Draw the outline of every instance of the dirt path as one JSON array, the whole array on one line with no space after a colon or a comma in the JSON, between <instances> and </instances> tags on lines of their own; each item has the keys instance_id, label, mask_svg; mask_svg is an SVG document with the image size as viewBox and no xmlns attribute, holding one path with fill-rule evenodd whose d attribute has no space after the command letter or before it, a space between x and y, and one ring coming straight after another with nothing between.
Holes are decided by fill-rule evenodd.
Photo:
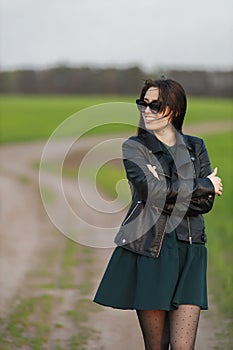
<instances>
[{"instance_id":1,"label":"dirt path","mask_svg":"<svg viewBox=\"0 0 233 350\"><path fill-rule=\"evenodd\" d=\"M1 146L1 187L2 205L1 209L0 264L0 309L1 317L5 317L14 306L16 293L26 293L23 286L28 273L41 263L45 251L52 247L58 250L62 254L65 244L65 238L59 234L49 235L54 228L45 212L40 199L38 185L38 171L35 165L40 159L45 142L24 143ZM99 331L100 337L98 341L90 341L88 349L130 349L139 350L143 349L143 343L134 311L113 310L109 308L104 308L101 312L95 313L89 321L90 327L94 328ZM216 341L214 334L218 330L214 321L215 315L214 306L211 305L207 317L202 313L197 341L197 350L215 349ZM66 178L66 189L71 204L80 208L98 224L102 225L103 220L110 221L117 226L122 218L122 213L110 218L107 213L104 218L94 211L90 212L88 207L77 194L75 182ZM93 248L95 256L95 273L94 283L96 288L113 249ZM72 298L74 298L74 291L60 291L63 295L65 302L56 304L55 317L59 317L64 309L72 307ZM87 139L78 144L78 152L82 152L106 138L100 137ZM65 342L73 330L68 323L59 334ZM48 343L48 350L53 350L58 330L54 328ZM229 131L233 127L228 123L212 127L212 131ZM194 132L203 134L203 125L195 127ZM48 184L52 186L51 174L48 174ZM60 322L68 322L61 318ZM211 131L208 124L207 132ZM95 290L89 298L93 297ZM54 150L55 154L60 150ZM192 131L188 128L187 132Z\"/></svg>"}]
</instances>

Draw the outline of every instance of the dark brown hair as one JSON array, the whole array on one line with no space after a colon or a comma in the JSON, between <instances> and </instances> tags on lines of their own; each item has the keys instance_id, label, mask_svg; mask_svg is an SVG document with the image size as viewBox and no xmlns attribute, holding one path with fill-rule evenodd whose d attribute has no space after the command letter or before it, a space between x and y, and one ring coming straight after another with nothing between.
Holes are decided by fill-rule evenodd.
<instances>
[{"instance_id":1,"label":"dark brown hair","mask_svg":"<svg viewBox=\"0 0 233 350\"><path fill-rule=\"evenodd\" d=\"M184 90L182 86L177 82L170 79L162 78L158 80L146 80L143 88L140 95L140 99L144 99L145 95L147 91L150 87L156 87L159 91L159 95L158 99L161 103L160 112L164 113L167 107L169 107L170 121L173 126L179 131L182 132L182 127L186 111L187 104L186 95ZM145 126L143 118L141 113L138 128L138 135L145 133Z\"/></svg>"}]
</instances>

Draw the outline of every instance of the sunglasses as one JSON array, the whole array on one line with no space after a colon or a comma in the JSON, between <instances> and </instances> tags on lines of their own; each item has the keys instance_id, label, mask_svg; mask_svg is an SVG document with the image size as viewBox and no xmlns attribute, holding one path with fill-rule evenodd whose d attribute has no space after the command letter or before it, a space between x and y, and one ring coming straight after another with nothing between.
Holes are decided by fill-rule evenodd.
<instances>
[{"instance_id":1,"label":"sunglasses","mask_svg":"<svg viewBox=\"0 0 233 350\"><path fill-rule=\"evenodd\" d=\"M145 112L146 108L149 107L149 108L153 114L157 114L160 110L162 103L158 100L154 100L149 103L148 104L145 100L139 99L137 99L136 102L138 109L141 112Z\"/></svg>"}]
</instances>

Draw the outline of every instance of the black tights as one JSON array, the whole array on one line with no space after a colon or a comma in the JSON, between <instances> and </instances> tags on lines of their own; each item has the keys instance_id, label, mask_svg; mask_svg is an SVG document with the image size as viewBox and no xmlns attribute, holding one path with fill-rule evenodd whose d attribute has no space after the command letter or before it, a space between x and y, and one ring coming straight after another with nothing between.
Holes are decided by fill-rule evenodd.
<instances>
[{"instance_id":1,"label":"black tights","mask_svg":"<svg viewBox=\"0 0 233 350\"><path fill-rule=\"evenodd\" d=\"M170 345L172 350L193 350L194 348L198 323L200 314L200 307L195 305L180 305L178 309L170 311L156 310L137 310L137 313L145 344L145 350L168 350Z\"/></svg>"}]
</instances>

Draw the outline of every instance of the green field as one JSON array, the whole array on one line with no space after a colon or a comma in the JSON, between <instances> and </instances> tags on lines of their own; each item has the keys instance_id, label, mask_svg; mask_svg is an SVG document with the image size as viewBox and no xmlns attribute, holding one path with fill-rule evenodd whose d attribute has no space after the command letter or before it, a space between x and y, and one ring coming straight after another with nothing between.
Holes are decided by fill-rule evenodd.
<instances>
[{"instance_id":1,"label":"green field","mask_svg":"<svg viewBox=\"0 0 233 350\"><path fill-rule=\"evenodd\" d=\"M214 209L206 215L206 227L208 239L210 290L214 297L214 302L218 303L222 312L232 320L233 316L233 258L232 253L233 249L232 204L233 187L231 179L232 139L232 134L230 131L226 133L203 136L210 154L212 167L218 166L219 174L223 179L224 193L222 197L216 197ZM10 96L4 95L0 97L1 109L1 143L8 143L43 139L47 139L57 126L64 120L76 112L91 106L112 102L123 102L134 103L135 96L69 96L29 96ZM233 116L233 100L227 99L203 99L189 98L187 124L230 120ZM103 167L97 175L97 185L114 197L117 195L115 187L116 183L125 176L123 168L112 164ZM129 130L129 126L115 125L94 129L93 133L114 132ZM109 117L109 124L114 123L116 115L112 113ZM86 118L79 127L85 127L91 121ZM131 114L129 118L129 122L138 118L138 114ZM106 118L98 114L98 120L106 122ZM123 195L128 196L129 192L123 189ZM135 128L131 128L133 133Z\"/></svg>"},{"instance_id":2,"label":"green field","mask_svg":"<svg viewBox=\"0 0 233 350\"><path fill-rule=\"evenodd\" d=\"M126 109L129 113L122 119L126 122L137 123L138 118L138 114L134 103L136 96L42 96L22 96L0 95L1 117L1 143L9 142L22 141L48 138L61 122L75 113L88 107L111 102L122 102L129 103L130 107L125 104ZM231 119L233 115L233 100L229 99L204 99L190 98L188 104L188 109L185 124L210 121L222 121ZM97 133L123 131L129 130L129 126L115 125L111 124L116 122L121 112L114 103L107 118L100 113L92 113L82 112L85 120L78 124L77 128L82 128L89 118L94 120L89 120L90 127L97 118L99 124L107 121L107 127L100 127L93 132ZM131 128L133 133L133 126Z\"/></svg>"},{"instance_id":3,"label":"green field","mask_svg":"<svg viewBox=\"0 0 233 350\"><path fill-rule=\"evenodd\" d=\"M216 196L214 206L211 212L206 215L206 224L208 237L209 259L209 270L211 278L211 291L215 294L215 299L224 311L231 318L233 318L233 271L232 267L233 263L233 235L232 205L233 187L231 178L232 164L232 138L233 134L231 132L217 135L209 135L204 138L210 155L211 161L213 167L218 166L218 174L223 180L224 191L221 197Z\"/></svg>"}]
</instances>

